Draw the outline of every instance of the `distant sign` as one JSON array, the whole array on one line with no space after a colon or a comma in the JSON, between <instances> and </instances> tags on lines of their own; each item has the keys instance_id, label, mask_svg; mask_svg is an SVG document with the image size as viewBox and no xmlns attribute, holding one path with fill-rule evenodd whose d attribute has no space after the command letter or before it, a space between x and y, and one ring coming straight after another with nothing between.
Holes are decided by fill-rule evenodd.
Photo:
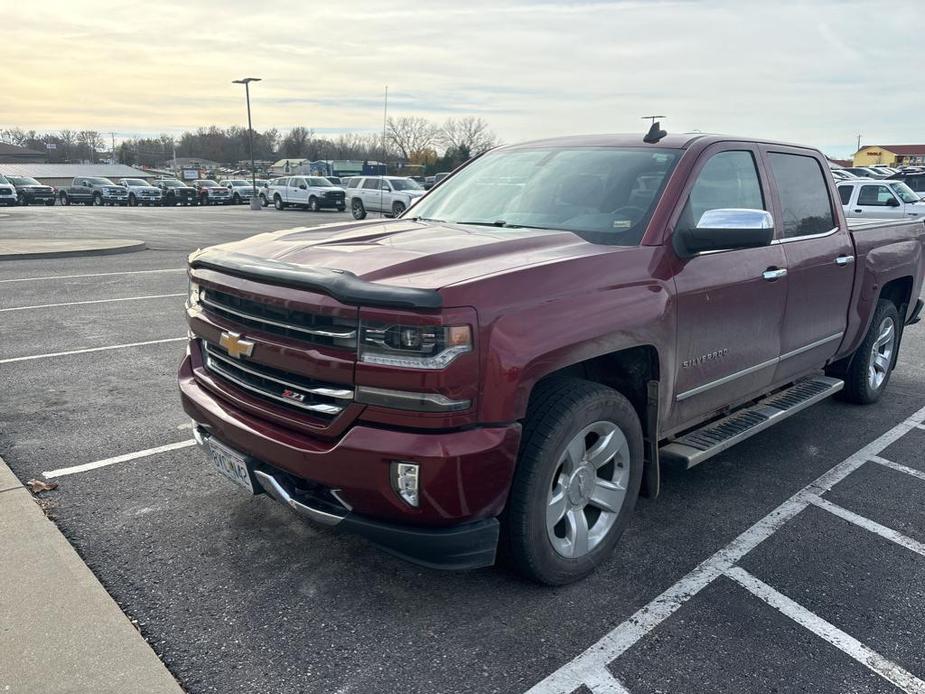
<instances>
[{"instance_id":1,"label":"distant sign","mask_svg":"<svg viewBox=\"0 0 925 694\"><path fill-rule=\"evenodd\" d=\"M46 143L46 149L51 150L56 150L57 148L57 144L55 143Z\"/></svg>"},{"instance_id":2,"label":"distant sign","mask_svg":"<svg viewBox=\"0 0 925 694\"><path fill-rule=\"evenodd\" d=\"M182 176L183 180L197 180L199 177L199 170L196 168L184 168L182 171Z\"/></svg>"},{"instance_id":3,"label":"distant sign","mask_svg":"<svg viewBox=\"0 0 925 694\"><path fill-rule=\"evenodd\" d=\"M879 156L883 153L880 151L873 151L869 150L865 152L866 155L871 156Z\"/></svg>"}]
</instances>

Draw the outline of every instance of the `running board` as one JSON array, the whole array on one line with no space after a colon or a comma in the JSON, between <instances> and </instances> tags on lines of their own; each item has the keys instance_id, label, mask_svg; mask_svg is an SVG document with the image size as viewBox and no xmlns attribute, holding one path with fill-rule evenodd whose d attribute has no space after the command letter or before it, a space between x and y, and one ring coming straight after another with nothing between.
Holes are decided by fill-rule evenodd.
<instances>
[{"instance_id":1,"label":"running board","mask_svg":"<svg viewBox=\"0 0 925 694\"><path fill-rule=\"evenodd\" d=\"M688 468L692 467L843 389L844 382L834 378L820 376L801 381L782 391L777 392L752 405L737 411L732 414L683 435L660 449L661 460Z\"/></svg>"}]
</instances>

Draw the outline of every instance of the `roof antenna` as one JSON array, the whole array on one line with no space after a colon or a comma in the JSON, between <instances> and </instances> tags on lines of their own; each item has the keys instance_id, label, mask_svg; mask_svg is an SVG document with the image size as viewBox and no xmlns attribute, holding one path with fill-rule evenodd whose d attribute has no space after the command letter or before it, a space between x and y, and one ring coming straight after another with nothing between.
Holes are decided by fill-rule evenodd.
<instances>
[{"instance_id":1,"label":"roof antenna","mask_svg":"<svg viewBox=\"0 0 925 694\"><path fill-rule=\"evenodd\" d=\"M649 144L654 144L658 142L667 135L667 131L660 129L660 122L656 120L667 116L659 115L650 115L648 116L643 116L642 119L651 119L652 123L648 133L644 136L643 141Z\"/></svg>"}]
</instances>

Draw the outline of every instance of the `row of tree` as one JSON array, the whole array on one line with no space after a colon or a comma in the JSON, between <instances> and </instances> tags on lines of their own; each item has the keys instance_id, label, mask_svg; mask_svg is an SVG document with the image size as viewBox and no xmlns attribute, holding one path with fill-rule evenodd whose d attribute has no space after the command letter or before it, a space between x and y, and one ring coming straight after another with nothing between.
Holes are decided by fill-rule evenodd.
<instances>
[{"instance_id":1,"label":"row of tree","mask_svg":"<svg viewBox=\"0 0 925 694\"><path fill-rule=\"evenodd\" d=\"M406 116L387 120L384 145L382 135L348 133L330 137L322 136L303 126L294 127L284 134L275 129L254 133L254 157L258 160L274 160L281 158L378 160L423 166L426 173L447 170L497 145L499 140L483 119L475 117L451 118L440 125L421 117ZM178 139L170 135L125 139L116 147L115 160L120 163L158 168L168 165L174 157L194 157L232 165L249 159L247 128L211 126L185 132ZM51 134L11 128L0 130L0 141L46 152L49 162L99 161L103 152L109 157L105 134L91 130L62 130Z\"/></svg>"}]
</instances>

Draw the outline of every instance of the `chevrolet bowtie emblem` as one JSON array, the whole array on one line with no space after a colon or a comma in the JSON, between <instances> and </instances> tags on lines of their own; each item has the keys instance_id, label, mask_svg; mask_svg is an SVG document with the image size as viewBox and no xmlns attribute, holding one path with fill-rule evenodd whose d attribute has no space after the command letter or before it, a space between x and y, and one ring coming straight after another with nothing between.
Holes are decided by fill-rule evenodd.
<instances>
[{"instance_id":1,"label":"chevrolet bowtie emblem","mask_svg":"<svg viewBox=\"0 0 925 694\"><path fill-rule=\"evenodd\" d=\"M219 344L227 351L228 355L234 358L247 357L251 356L255 343L244 338L238 333L223 331L221 335Z\"/></svg>"}]
</instances>

